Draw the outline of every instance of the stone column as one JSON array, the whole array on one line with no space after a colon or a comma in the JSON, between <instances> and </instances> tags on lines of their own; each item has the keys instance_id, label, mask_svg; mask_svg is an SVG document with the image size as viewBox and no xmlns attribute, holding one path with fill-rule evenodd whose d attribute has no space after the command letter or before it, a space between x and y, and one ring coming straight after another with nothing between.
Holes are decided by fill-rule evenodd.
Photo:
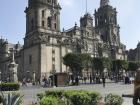
<instances>
[{"instance_id":1,"label":"stone column","mask_svg":"<svg viewBox=\"0 0 140 105\"><path fill-rule=\"evenodd\" d=\"M37 84L36 83L35 75L35 71L33 71L33 85Z\"/></svg>"},{"instance_id":2,"label":"stone column","mask_svg":"<svg viewBox=\"0 0 140 105\"><path fill-rule=\"evenodd\" d=\"M10 81L13 82L18 82L17 72L18 64L17 64L14 62L10 63L9 66L10 76L11 74L10 78L11 76Z\"/></svg>"},{"instance_id":3,"label":"stone column","mask_svg":"<svg viewBox=\"0 0 140 105\"><path fill-rule=\"evenodd\" d=\"M14 56L14 49L13 51L12 58L12 62L10 63L8 67L9 67L10 75L11 78L10 79L11 82L18 82L17 72L18 64L15 63Z\"/></svg>"}]
</instances>

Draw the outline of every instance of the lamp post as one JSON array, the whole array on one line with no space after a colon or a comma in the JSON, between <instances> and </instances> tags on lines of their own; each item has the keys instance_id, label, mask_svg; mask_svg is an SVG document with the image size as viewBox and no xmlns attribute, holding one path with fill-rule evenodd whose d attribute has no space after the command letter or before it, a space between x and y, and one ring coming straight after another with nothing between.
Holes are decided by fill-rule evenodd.
<instances>
[{"instance_id":1,"label":"lamp post","mask_svg":"<svg viewBox=\"0 0 140 105\"><path fill-rule=\"evenodd\" d=\"M33 71L33 85L35 85L35 71Z\"/></svg>"}]
</instances>

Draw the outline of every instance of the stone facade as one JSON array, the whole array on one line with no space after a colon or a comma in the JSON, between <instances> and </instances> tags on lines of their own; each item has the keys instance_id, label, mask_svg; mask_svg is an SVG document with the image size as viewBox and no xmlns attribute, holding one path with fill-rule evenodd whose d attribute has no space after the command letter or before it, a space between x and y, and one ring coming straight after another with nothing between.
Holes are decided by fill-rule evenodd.
<instances>
[{"instance_id":1,"label":"stone facade","mask_svg":"<svg viewBox=\"0 0 140 105\"><path fill-rule=\"evenodd\" d=\"M63 58L66 54L71 52L76 53L88 53L92 55L90 56L97 57L109 57L113 59L123 59L121 60L127 59L125 52L125 46L120 41L119 26L117 23L117 13L116 9L109 5L109 0L101 0L100 7L96 10L94 15L95 21L95 26L93 26L94 22L93 20L93 16L87 13L82 17L80 19L80 26L77 26L77 24L71 28L66 30L63 29L63 32L60 31L60 12L61 8L57 0L29 0L28 5L25 10L26 16L26 34L24 40L24 44L22 47L19 43L15 45L10 44L6 41L2 39L0 40L1 46L1 66L2 75L3 81L8 74L8 70L7 66L11 60L11 53L8 51L12 48L15 52L15 60L18 65L18 79L21 80L24 78L32 80L35 74L35 80L37 81L45 77L49 77L54 70L56 73L60 73L67 72L66 66L63 63Z\"/></svg>"}]
</instances>

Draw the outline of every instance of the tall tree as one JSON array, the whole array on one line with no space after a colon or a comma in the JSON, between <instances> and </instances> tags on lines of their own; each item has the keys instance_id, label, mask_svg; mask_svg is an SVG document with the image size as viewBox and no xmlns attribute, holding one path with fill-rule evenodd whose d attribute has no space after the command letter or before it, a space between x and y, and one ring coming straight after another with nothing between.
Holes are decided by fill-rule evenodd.
<instances>
[{"instance_id":1,"label":"tall tree","mask_svg":"<svg viewBox=\"0 0 140 105\"><path fill-rule=\"evenodd\" d=\"M90 54L89 54L83 53L85 54L79 54L80 57L82 62L82 66L87 69L88 69L92 66L91 62L92 60Z\"/></svg>"},{"instance_id":2,"label":"tall tree","mask_svg":"<svg viewBox=\"0 0 140 105\"><path fill-rule=\"evenodd\" d=\"M103 67L106 68L108 68L106 69L110 71L112 68L112 62L110 58L103 57L102 59L103 63Z\"/></svg>"},{"instance_id":3,"label":"tall tree","mask_svg":"<svg viewBox=\"0 0 140 105\"><path fill-rule=\"evenodd\" d=\"M93 65L96 72L96 73L101 74L103 71L104 65L103 67L103 62L101 58L93 58Z\"/></svg>"},{"instance_id":4,"label":"tall tree","mask_svg":"<svg viewBox=\"0 0 140 105\"><path fill-rule=\"evenodd\" d=\"M120 72L118 71L125 69L123 70L127 70L128 66L128 62L124 60L114 60L113 63L113 69L118 72Z\"/></svg>"},{"instance_id":5,"label":"tall tree","mask_svg":"<svg viewBox=\"0 0 140 105\"><path fill-rule=\"evenodd\" d=\"M70 67L71 71L72 72L74 76L76 76L80 74L81 74L82 68L83 70L82 61L80 55L72 53L68 53L70 54L65 55L63 59L63 62L65 65Z\"/></svg>"},{"instance_id":6,"label":"tall tree","mask_svg":"<svg viewBox=\"0 0 140 105\"><path fill-rule=\"evenodd\" d=\"M128 70L131 71L135 71L140 67L140 63L138 63L140 62L130 61L128 65Z\"/></svg>"},{"instance_id":7,"label":"tall tree","mask_svg":"<svg viewBox=\"0 0 140 105\"><path fill-rule=\"evenodd\" d=\"M97 72L98 73L102 74L105 68L108 70L111 70L112 66L112 61L108 58L104 57L102 58L93 58L93 64L94 68Z\"/></svg>"}]
</instances>

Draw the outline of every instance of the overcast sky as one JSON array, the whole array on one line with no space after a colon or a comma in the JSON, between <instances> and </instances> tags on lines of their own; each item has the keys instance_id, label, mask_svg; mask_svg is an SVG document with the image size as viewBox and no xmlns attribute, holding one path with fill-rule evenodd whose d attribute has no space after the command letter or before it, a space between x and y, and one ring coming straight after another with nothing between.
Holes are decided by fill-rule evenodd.
<instances>
[{"instance_id":1,"label":"overcast sky","mask_svg":"<svg viewBox=\"0 0 140 105\"><path fill-rule=\"evenodd\" d=\"M0 0L0 36L4 36L3 37L8 39L9 42L13 43L17 43L18 41L23 44L23 40L25 33L25 15L24 11L26 6L27 6L28 0ZM140 39L140 0L110 0L110 4L114 7L116 7L118 12L118 23L120 26L121 27L120 32L121 42L125 44L127 47L127 49L134 48L135 48L137 44ZM76 21L79 26L79 21L80 17L84 15L86 10L86 6L85 4L86 0L59 0L60 4L62 8L61 13L61 29L64 27L66 29L70 28L73 27ZM100 4L100 0L87 0L88 2L88 12L92 14L93 15L94 14L94 10L98 8Z\"/></svg>"}]
</instances>

